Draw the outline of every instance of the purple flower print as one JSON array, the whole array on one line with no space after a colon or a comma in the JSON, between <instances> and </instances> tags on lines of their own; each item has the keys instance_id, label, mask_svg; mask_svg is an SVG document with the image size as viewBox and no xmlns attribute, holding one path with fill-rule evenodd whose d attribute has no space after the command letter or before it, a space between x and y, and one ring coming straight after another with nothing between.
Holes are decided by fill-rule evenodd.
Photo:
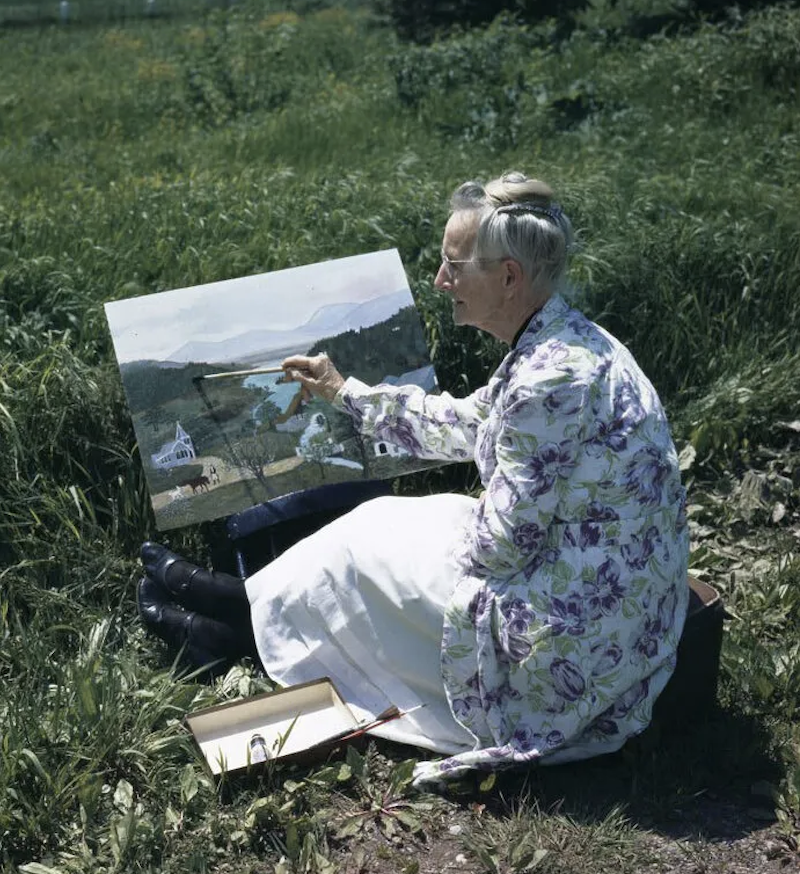
<instances>
[{"instance_id":1,"label":"purple flower print","mask_svg":"<svg viewBox=\"0 0 800 874\"><path fill-rule=\"evenodd\" d=\"M567 707L567 702L565 698L560 695L555 695L549 703L544 708L545 712L552 715L558 715L564 713Z\"/></svg>"},{"instance_id":2,"label":"purple flower print","mask_svg":"<svg viewBox=\"0 0 800 874\"><path fill-rule=\"evenodd\" d=\"M545 736L545 744L548 749L553 749L563 745L565 738L562 732L558 730L552 730Z\"/></svg>"},{"instance_id":3,"label":"purple flower print","mask_svg":"<svg viewBox=\"0 0 800 874\"><path fill-rule=\"evenodd\" d=\"M682 532L687 526L687 497L685 489L679 485L673 501L678 504L675 527L677 532Z\"/></svg>"},{"instance_id":4,"label":"purple flower print","mask_svg":"<svg viewBox=\"0 0 800 874\"><path fill-rule=\"evenodd\" d=\"M360 429L363 421L363 412L356 401L349 395L344 395L343 400L343 407L345 411L353 420L357 429Z\"/></svg>"},{"instance_id":5,"label":"purple flower print","mask_svg":"<svg viewBox=\"0 0 800 874\"><path fill-rule=\"evenodd\" d=\"M572 594L564 601L558 598L551 598L550 613L548 620L555 636L566 633L572 636L582 636L585 632L585 608L583 599L580 595Z\"/></svg>"},{"instance_id":6,"label":"purple flower print","mask_svg":"<svg viewBox=\"0 0 800 874\"><path fill-rule=\"evenodd\" d=\"M483 710L488 713L493 708L504 708L509 701L513 701L520 700L521 696L520 692L512 687L507 680L496 687L491 689L486 690L483 696ZM505 721L505 715L501 718Z\"/></svg>"},{"instance_id":7,"label":"purple flower print","mask_svg":"<svg viewBox=\"0 0 800 874\"><path fill-rule=\"evenodd\" d=\"M606 716L599 716L591 726L599 733L608 736L612 736L619 733L619 728L617 723L612 719Z\"/></svg>"},{"instance_id":8,"label":"purple flower print","mask_svg":"<svg viewBox=\"0 0 800 874\"><path fill-rule=\"evenodd\" d=\"M613 521L620 519L618 513L611 507L605 506L596 501L592 501L587 505L586 512L587 519L598 522Z\"/></svg>"},{"instance_id":9,"label":"purple flower print","mask_svg":"<svg viewBox=\"0 0 800 874\"><path fill-rule=\"evenodd\" d=\"M459 761L458 757L454 756L449 758L444 759L438 763L438 771L444 774L450 771L458 769L463 767L462 763Z\"/></svg>"},{"instance_id":10,"label":"purple flower print","mask_svg":"<svg viewBox=\"0 0 800 874\"><path fill-rule=\"evenodd\" d=\"M580 527L580 531L578 545L582 551L590 547L597 546L600 542L602 534L601 527L590 522L583 522Z\"/></svg>"},{"instance_id":11,"label":"purple flower print","mask_svg":"<svg viewBox=\"0 0 800 874\"><path fill-rule=\"evenodd\" d=\"M599 567L595 582L584 581L584 594L589 616L593 621L605 616L614 615L620 608L620 602L626 590L619 582L620 569L618 564L613 558L609 558Z\"/></svg>"},{"instance_id":12,"label":"purple flower print","mask_svg":"<svg viewBox=\"0 0 800 874\"><path fill-rule=\"evenodd\" d=\"M623 718L637 705L646 698L649 688L649 680L646 678L630 688L611 706L604 711L592 724L592 728L597 732L603 735L610 736L619 734L619 727L616 720Z\"/></svg>"},{"instance_id":13,"label":"purple flower print","mask_svg":"<svg viewBox=\"0 0 800 874\"><path fill-rule=\"evenodd\" d=\"M501 513L505 513L511 511L518 499L518 495L516 485L509 480L502 472L497 472L492 477L489 483L488 491L492 502L496 510Z\"/></svg>"},{"instance_id":14,"label":"purple flower print","mask_svg":"<svg viewBox=\"0 0 800 874\"><path fill-rule=\"evenodd\" d=\"M472 625L476 625L482 617L484 617L490 608L491 599L487 589L481 587L475 594L470 601L467 610L467 615L469 620ZM474 688L478 688L476 683Z\"/></svg>"},{"instance_id":15,"label":"purple flower print","mask_svg":"<svg viewBox=\"0 0 800 874\"><path fill-rule=\"evenodd\" d=\"M604 641L594 645L591 649L591 655L597 659L592 670L592 676L601 677L613 671L619 664L623 657L623 650L619 645L613 642L609 643Z\"/></svg>"},{"instance_id":16,"label":"purple flower print","mask_svg":"<svg viewBox=\"0 0 800 874\"><path fill-rule=\"evenodd\" d=\"M577 665L568 659L556 658L550 663L550 672L553 679L553 685L558 694L568 701L578 700L585 693L586 685L584 677Z\"/></svg>"},{"instance_id":17,"label":"purple flower print","mask_svg":"<svg viewBox=\"0 0 800 874\"><path fill-rule=\"evenodd\" d=\"M487 748L485 752L492 758L500 760L504 760L513 755L514 751L512 746L507 743L500 746ZM489 762L484 763L479 763L474 766L476 770L486 772L494 770L496 766ZM508 762L503 764L507 766Z\"/></svg>"},{"instance_id":18,"label":"purple flower print","mask_svg":"<svg viewBox=\"0 0 800 874\"><path fill-rule=\"evenodd\" d=\"M529 497L535 498L551 490L558 478L568 478L577 464L575 457L575 443L569 439L557 444L550 442L541 445L536 453L529 461L527 466L530 483Z\"/></svg>"},{"instance_id":19,"label":"purple flower print","mask_svg":"<svg viewBox=\"0 0 800 874\"><path fill-rule=\"evenodd\" d=\"M491 533L485 511L485 506L482 500L476 507L474 511L474 523L472 536L475 547L481 551L490 551L494 545L494 538Z\"/></svg>"},{"instance_id":20,"label":"purple flower print","mask_svg":"<svg viewBox=\"0 0 800 874\"><path fill-rule=\"evenodd\" d=\"M487 471L488 468L494 469L496 462L496 457L494 441L489 433L484 429L482 433L478 436L475 454L475 461L481 471Z\"/></svg>"},{"instance_id":21,"label":"purple flower print","mask_svg":"<svg viewBox=\"0 0 800 874\"><path fill-rule=\"evenodd\" d=\"M557 387L547 394L543 402L544 408L551 413L557 413L562 416L568 416L573 415L580 410L583 405L583 391L576 388L574 384L569 383Z\"/></svg>"},{"instance_id":22,"label":"purple flower print","mask_svg":"<svg viewBox=\"0 0 800 874\"><path fill-rule=\"evenodd\" d=\"M606 716L599 716L593 726L602 734L610 736L617 734L619 734L619 727L613 719L610 719Z\"/></svg>"},{"instance_id":23,"label":"purple flower print","mask_svg":"<svg viewBox=\"0 0 800 874\"><path fill-rule=\"evenodd\" d=\"M422 450L422 446L413 431L411 424L406 420L395 415L385 415L376 423L375 434L385 440L403 448L413 455L419 454Z\"/></svg>"},{"instance_id":24,"label":"purple flower print","mask_svg":"<svg viewBox=\"0 0 800 874\"><path fill-rule=\"evenodd\" d=\"M645 626L643 631L635 645L636 650L648 659L652 659L657 655L661 636L661 622L659 618L654 618L648 617L645 622Z\"/></svg>"},{"instance_id":25,"label":"purple flower print","mask_svg":"<svg viewBox=\"0 0 800 874\"><path fill-rule=\"evenodd\" d=\"M515 526L512 532L512 540L516 548L523 554L529 554L539 550L543 544L546 534L545 530L541 528L533 522L526 522Z\"/></svg>"},{"instance_id":26,"label":"purple flower print","mask_svg":"<svg viewBox=\"0 0 800 874\"><path fill-rule=\"evenodd\" d=\"M663 454L657 447L651 445L638 450L627 466L624 476L626 492L635 497L639 504L649 506L656 506L661 502L663 487L670 471L670 467Z\"/></svg>"},{"instance_id":27,"label":"purple flower print","mask_svg":"<svg viewBox=\"0 0 800 874\"><path fill-rule=\"evenodd\" d=\"M510 744L514 749L521 751L528 751L538 747L542 740L542 735L535 733L529 726L518 726L511 737Z\"/></svg>"},{"instance_id":28,"label":"purple flower print","mask_svg":"<svg viewBox=\"0 0 800 874\"><path fill-rule=\"evenodd\" d=\"M549 548L535 554L532 560L523 567L522 571L526 580L530 580L534 574L538 572L544 564L554 564L560 559L561 551L556 548Z\"/></svg>"},{"instance_id":29,"label":"purple flower print","mask_svg":"<svg viewBox=\"0 0 800 874\"><path fill-rule=\"evenodd\" d=\"M462 697L457 697L452 699L452 708L456 717L468 717L471 710L482 710L482 704L480 698L474 695L466 694Z\"/></svg>"},{"instance_id":30,"label":"purple flower print","mask_svg":"<svg viewBox=\"0 0 800 874\"><path fill-rule=\"evenodd\" d=\"M572 310L566 322L566 326L575 334L579 337L583 337L590 336L593 332L595 326L582 314L576 311Z\"/></svg>"},{"instance_id":31,"label":"purple flower print","mask_svg":"<svg viewBox=\"0 0 800 874\"><path fill-rule=\"evenodd\" d=\"M590 374L591 381L596 384L604 383L611 369L611 358L603 358L595 369Z\"/></svg>"},{"instance_id":32,"label":"purple flower print","mask_svg":"<svg viewBox=\"0 0 800 874\"><path fill-rule=\"evenodd\" d=\"M626 433L631 433L642 421L645 417L645 412L643 408L637 386L629 372L623 371L623 381L618 384L614 393L613 409L615 419Z\"/></svg>"},{"instance_id":33,"label":"purple flower print","mask_svg":"<svg viewBox=\"0 0 800 874\"><path fill-rule=\"evenodd\" d=\"M500 648L499 656L503 657L513 664L520 664L528 658L532 649L531 644L526 640L520 636L509 633L501 633Z\"/></svg>"},{"instance_id":34,"label":"purple flower print","mask_svg":"<svg viewBox=\"0 0 800 874\"><path fill-rule=\"evenodd\" d=\"M649 690L649 678L644 678L626 691L604 714L616 718L624 717L636 706L646 698Z\"/></svg>"},{"instance_id":35,"label":"purple flower print","mask_svg":"<svg viewBox=\"0 0 800 874\"><path fill-rule=\"evenodd\" d=\"M534 731L528 726L518 726L512 735L510 743L512 747L520 751L526 751L536 750L541 752L547 749L553 749L562 745L564 741L564 737L563 733L557 730L550 731L546 736Z\"/></svg>"},{"instance_id":36,"label":"purple flower print","mask_svg":"<svg viewBox=\"0 0 800 874\"><path fill-rule=\"evenodd\" d=\"M569 347L561 340L552 340L536 347L524 360L524 370L540 371L548 369L561 369L557 367L569 358ZM525 394L529 394L527 388Z\"/></svg>"},{"instance_id":37,"label":"purple flower print","mask_svg":"<svg viewBox=\"0 0 800 874\"><path fill-rule=\"evenodd\" d=\"M672 586L659 600L657 609L659 622L662 630L665 634L673 628L677 607L678 597L676 587Z\"/></svg>"},{"instance_id":38,"label":"purple flower print","mask_svg":"<svg viewBox=\"0 0 800 874\"><path fill-rule=\"evenodd\" d=\"M583 445L587 454L594 458L600 457L607 448L615 452L621 452L627 448L627 438L621 430L621 420L615 420L609 423L602 420L596 420L594 435Z\"/></svg>"},{"instance_id":39,"label":"purple flower print","mask_svg":"<svg viewBox=\"0 0 800 874\"><path fill-rule=\"evenodd\" d=\"M544 326L544 321L541 314L536 314L530 321L523 334L534 334L540 332Z\"/></svg>"},{"instance_id":40,"label":"purple flower print","mask_svg":"<svg viewBox=\"0 0 800 874\"><path fill-rule=\"evenodd\" d=\"M655 526L651 526L647 530L640 541L637 535L632 535L631 539L631 543L622 545L621 550L622 557L629 569L634 570L643 570L649 559L653 554L655 546L654 540L660 540L658 530Z\"/></svg>"},{"instance_id":41,"label":"purple flower print","mask_svg":"<svg viewBox=\"0 0 800 874\"><path fill-rule=\"evenodd\" d=\"M436 413L435 421L441 425L453 426L459 424L459 419L455 411L450 407L445 407Z\"/></svg>"},{"instance_id":42,"label":"purple flower print","mask_svg":"<svg viewBox=\"0 0 800 874\"><path fill-rule=\"evenodd\" d=\"M529 604L519 598L514 598L501 603L500 611L506 621L506 625L515 633L523 633L527 632L530 622L534 619L534 614L531 609Z\"/></svg>"},{"instance_id":43,"label":"purple flower print","mask_svg":"<svg viewBox=\"0 0 800 874\"><path fill-rule=\"evenodd\" d=\"M458 418L455 412L452 408L446 407L441 410L435 410L434 415L418 414L418 420L422 427L423 432L444 427L451 427L459 425L459 430L468 431L475 433L478 424L471 423L460 427ZM401 406L404 406L408 399L403 395Z\"/></svg>"},{"instance_id":44,"label":"purple flower print","mask_svg":"<svg viewBox=\"0 0 800 874\"><path fill-rule=\"evenodd\" d=\"M530 654L532 647L526 637L530 624L534 620L534 615L528 604L521 599L515 598L501 604L500 611L505 620L499 630L499 653L513 663L519 663L525 660Z\"/></svg>"}]
</instances>

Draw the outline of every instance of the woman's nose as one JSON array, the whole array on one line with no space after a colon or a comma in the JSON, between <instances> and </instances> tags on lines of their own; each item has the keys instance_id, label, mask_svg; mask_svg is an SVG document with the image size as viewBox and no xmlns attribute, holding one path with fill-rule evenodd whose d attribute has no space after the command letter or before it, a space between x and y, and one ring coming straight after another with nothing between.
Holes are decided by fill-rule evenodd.
<instances>
[{"instance_id":1,"label":"woman's nose","mask_svg":"<svg viewBox=\"0 0 800 874\"><path fill-rule=\"evenodd\" d=\"M434 287L441 290L446 290L453 286L447 270L443 262L439 267L434 280Z\"/></svg>"}]
</instances>

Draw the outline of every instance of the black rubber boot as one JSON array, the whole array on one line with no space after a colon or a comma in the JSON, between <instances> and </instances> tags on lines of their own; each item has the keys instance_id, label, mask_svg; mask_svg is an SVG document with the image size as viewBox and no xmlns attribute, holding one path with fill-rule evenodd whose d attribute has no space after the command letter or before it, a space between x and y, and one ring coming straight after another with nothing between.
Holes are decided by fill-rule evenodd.
<instances>
[{"instance_id":1,"label":"black rubber boot","mask_svg":"<svg viewBox=\"0 0 800 874\"><path fill-rule=\"evenodd\" d=\"M259 662L249 615L245 623L234 625L200 614L195 611L182 609L169 601L169 593L156 581L145 575L140 581L137 588L137 604L140 617L148 630L166 642L171 648L182 651L184 667L206 669L211 677L227 671L233 663L243 657L248 656Z\"/></svg>"},{"instance_id":2,"label":"black rubber boot","mask_svg":"<svg viewBox=\"0 0 800 874\"><path fill-rule=\"evenodd\" d=\"M146 541L141 548L141 558L148 576L172 596L173 600L187 608L238 626L249 621L249 605L243 579L223 573L210 571L193 564L159 544Z\"/></svg>"}]
</instances>

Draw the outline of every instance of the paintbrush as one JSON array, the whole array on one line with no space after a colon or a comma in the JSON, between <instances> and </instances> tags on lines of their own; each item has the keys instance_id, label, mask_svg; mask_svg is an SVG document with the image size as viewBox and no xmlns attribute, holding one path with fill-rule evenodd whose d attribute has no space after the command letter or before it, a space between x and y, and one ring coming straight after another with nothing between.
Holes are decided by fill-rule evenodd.
<instances>
[{"instance_id":1,"label":"paintbrush","mask_svg":"<svg viewBox=\"0 0 800 874\"><path fill-rule=\"evenodd\" d=\"M395 705L392 705L376 717L373 721L355 728L348 728L321 742L325 744L350 740L360 736L369 731L395 719L402 717L426 706L424 703L415 706L404 711L400 711Z\"/></svg>"},{"instance_id":2,"label":"paintbrush","mask_svg":"<svg viewBox=\"0 0 800 874\"><path fill-rule=\"evenodd\" d=\"M217 379L229 377L244 377L261 374L276 374L285 372L282 366L270 367L258 368L250 370L242 370L207 374L193 377L193 381L197 382L205 380Z\"/></svg>"}]
</instances>

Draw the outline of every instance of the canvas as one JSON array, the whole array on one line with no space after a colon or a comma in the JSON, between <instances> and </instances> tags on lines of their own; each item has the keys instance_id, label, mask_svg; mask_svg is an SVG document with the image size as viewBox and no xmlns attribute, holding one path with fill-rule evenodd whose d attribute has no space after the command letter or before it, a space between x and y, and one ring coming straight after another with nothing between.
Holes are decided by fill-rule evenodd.
<instances>
[{"instance_id":1,"label":"canvas","mask_svg":"<svg viewBox=\"0 0 800 874\"><path fill-rule=\"evenodd\" d=\"M416 384L432 392L438 389L420 321L397 250L389 250L107 303L105 309L132 418L158 529L163 530L220 517L295 491L346 480L391 478L435 464L412 458L401 447L361 437L346 414L304 392L299 384L286 381L279 365L287 355L327 352L343 376L354 376L368 383Z\"/></svg>"}]
</instances>

